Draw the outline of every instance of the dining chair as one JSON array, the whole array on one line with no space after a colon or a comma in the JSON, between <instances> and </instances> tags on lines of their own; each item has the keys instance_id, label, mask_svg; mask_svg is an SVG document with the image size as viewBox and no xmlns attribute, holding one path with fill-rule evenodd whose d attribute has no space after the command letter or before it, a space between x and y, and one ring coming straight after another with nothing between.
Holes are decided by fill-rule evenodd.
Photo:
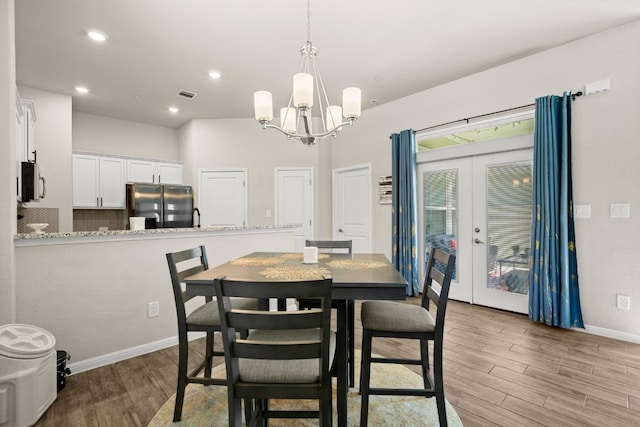
<instances>
[{"instance_id":1,"label":"dining chair","mask_svg":"<svg viewBox=\"0 0 640 427\"><path fill-rule=\"evenodd\" d=\"M181 421L181 417L186 386L190 383L197 383L205 385L226 385L226 379L217 379L211 378L212 365L214 356L224 356L223 352L214 350L214 334L221 331L217 303L210 297L205 297L205 302L194 309L188 314L185 303L194 297L184 292L181 284L184 278L208 269L208 264L205 246L199 246L194 248L172 253L167 253L166 256L170 273L175 303L178 326L179 353L177 386L173 422ZM189 355L188 336L189 332L206 332L205 356L191 372L187 373L188 367ZM257 307L258 303L256 299L233 299L234 307L248 308ZM198 375L204 368L204 377ZM248 331L244 331L245 336Z\"/></svg>"},{"instance_id":2,"label":"dining chair","mask_svg":"<svg viewBox=\"0 0 640 427\"><path fill-rule=\"evenodd\" d=\"M431 247L423 291L422 302L420 306L390 301L364 301L361 307L361 318L363 330L360 387L361 403L360 426L365 427L368 421L369 395L435 396L440 426L447 426L442 368L443 338L445 316L450 285L455 263L456 256ZM421 365L424 388L418 389L370 387L371 363L389 363L409 365ZM372 337L388 337L420 340L420 359L371 357ZM429 360L429 341L433 341L433 365L431 370ZM436 306L435 319L429 310L430 302ZM439 292L432 287L435 280L440 286Z\"/></svg>"},{"instance_id":3,"label":"dining chair","mask_svg":"<svg viewBox=\"0 0 640 427\"><path fill-rule=\"evenodd\" d=\"M318 418L321 426L330 426L332 422L332 400L331 367L334 359L336 344L335 333L330 331L332 284L332 278L298 281L245 281L220 278L214 281L221 320L227 378L229 414L229 426L239 427L242 423L242 400L244 400L246 425L266 425L269 418ZM279 298L294 298L317 299L320 307L307 310L287 311L241 310L230 305L230 297L255 297L260 299ZM299 409L270 409L269 399L311 399L319 401L319 410ZM237 337L236 331L243 328L250 330L249 336L245 339Z\"/></svg>"},{"instance_id":4,"label":"dining chair","mask_svg":"<svg viewBox=\"0 0 640 427\"><path fill-rule=\"evenodd\" d=\"M355 376L355 358L354 354L355 350L355 305L353 300L347 300L347 319L348 325L347 329L348 348L349 386L354 388ZM343 252L346 250L347 254L352 255L352 240L305 240L305 246L310 247L317 247L320 253L335 249ZM302 300L298 302L300 308L310 308L314 306L314 302Z\"/></svg>"}]
</instances>

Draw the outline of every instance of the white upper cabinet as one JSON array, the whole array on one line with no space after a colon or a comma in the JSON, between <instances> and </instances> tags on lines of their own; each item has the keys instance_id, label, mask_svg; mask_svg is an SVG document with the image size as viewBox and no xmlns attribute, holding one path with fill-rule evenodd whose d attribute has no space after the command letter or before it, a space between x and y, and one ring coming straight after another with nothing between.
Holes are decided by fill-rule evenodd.
<instances>
[{"instance_id":1,"label":"white upper cabinet","mask_svg":"<svg viewBox=\"0 0 640 427\"><path fill-rule=\"evenodd\" d=\"M16 88L16 182L16 188L17 200L21 202L21 192L22 188L21 177L21 162L36 161L35 144L35 123L36 119L34 103L31 101L21 99Z\"/></svg>"},{"instance_id":2,"label":"white upper cabinet","mask_svg":"<svg viewBox=\"0 0 640 427\"><path fill-rule=\"evenodd\" d=\"M165 163L145 160L133 159L127 160L127 182L131 182L173 184L183 184L183 165L174 163Z\"/></svg>"},{"instance_id":3,"label":"white upper cabinet","mask_svg":"<svg viewBox=\"0 0 640 427\"><path fill-rule=\"evenodd\" d=\"M154 183L156 183L156 163L152 161L138 160L127 160L127 182Z\"/></svg>"},{"instance_id":4,"label":"white upper cabinet","mask_svg":"<svg viewBox=\"0 0 640 427\"><path fill-rule=\"evenodd\" d=\"M73 208L102 208L121 209L125 207L125 174L126 164L124 159L81 154L73 154Z\"/></svg>"},{"instance_id":5,"label":"white upper cabinet","mask_svg":"<svg viewBox=\"0 0 640 427\"><path fill-rule=\"evenodd\" d=\"M167 163L157 163L157 169L159 182L165 184L183 184L183 165L179 164Z\"/></svg>"}]
</instances>

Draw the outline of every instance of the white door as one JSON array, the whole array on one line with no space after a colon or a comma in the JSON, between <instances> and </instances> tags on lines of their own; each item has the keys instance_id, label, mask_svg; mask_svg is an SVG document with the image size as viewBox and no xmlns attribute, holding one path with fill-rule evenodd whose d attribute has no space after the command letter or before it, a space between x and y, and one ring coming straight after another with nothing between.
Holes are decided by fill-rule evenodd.
<instances>
[{"instance_id":1,"label":"white door","mask_svg":"<svg viewBox=\"0 0 640 427\"><path fill-rule=\"evenodd\" d=\"M276 221L276 225L302 224L295 232L295 251L302 251L306 239L313 240L313 172L312 168L276 168L275 173L276 178L275 201L276 210L275 215Z\"/></svg>"},{"instance_id":2,"label":"white door","mask_svg":"<svg viewBox=\"0 0 640 427\"><path fill-rule=\"evenodd\" d=\"M532 149L501 153L483 155L421 164L418 169L420 201L418 205L422 207L421 228L421 240L425 248L422 254L422 266L425 262L424 257L433 246L456 254L456 268L449 298L522 313L528 312L528 249L530 238L532 198Z\"/></svg>"},{"instance_id":3,"label":"white door","mask_svg":"<svg viewBox=\"0 0 640 427\"><path fill-rule=\"evenodd\" d=\"M232 170L200 170L199 201L199 208L201 215L201 223L202 227L211 226L234 226L241 227L246 225L247 218L246 205L246 170L242 169Z\"/></svg>"},{"instance_id":4,"label":"white door","mask_svg":"<svg viewBox=\"0 0 640 427\"><path fill-rule=\"evenodd\" d=\"M364 253L371 252L371 168L369 164L333 170L333 240L353 240L353 253Z\"/></svg>"}]
</instances>

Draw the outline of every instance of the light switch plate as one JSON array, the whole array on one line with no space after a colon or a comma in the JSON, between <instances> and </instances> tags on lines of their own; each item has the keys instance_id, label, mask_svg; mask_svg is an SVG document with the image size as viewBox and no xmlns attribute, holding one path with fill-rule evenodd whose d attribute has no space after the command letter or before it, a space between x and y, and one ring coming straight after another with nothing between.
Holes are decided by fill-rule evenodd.
<instances>
[{"instance_id":1,"label":"light switch plate","mask_svg":"<svg viewBox=\"0 0 640 427\"><path fill-rule=\"evenodd\" d=\"M630 205L628 204L610 204L610 217L613 218L630 218Z\"/></svg>"},{"instance_id":2,"label":"light switch plate","mask_svg":"<svg viewBox=\"0 0 640 427\"><path fill-rule=\"evenodd\" d=\"M591 214L590 210L591 206L589 205L574 205L573 208L574 218L590 218Z\"/></svg>"}]
</instances>

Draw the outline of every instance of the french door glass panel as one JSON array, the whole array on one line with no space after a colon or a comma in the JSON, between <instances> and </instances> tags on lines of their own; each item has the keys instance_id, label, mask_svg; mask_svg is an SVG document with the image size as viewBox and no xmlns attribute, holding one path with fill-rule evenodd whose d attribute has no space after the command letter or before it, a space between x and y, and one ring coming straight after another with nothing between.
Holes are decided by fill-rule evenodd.
<instances>
[{"instance_id":1,"label":"french door glass panel","mask_svg":"<svg viewBox=\"0 0 640 427\"><path fill-rule=\"evenodd\" d=\"M532 150L521 150L511 152L475 157L473 166L474 174L474 226L473 258L480 261L473 264L473 302L479 304L512 311L524 313L528 312L528 290L529 252L533 195L532 190Z\"/></svg>"},{"instance_id":2,"label":"french door glass panel","mask_svg":"<svg viewBox=\"0 0 640 427\"><path fill-rule=\"evenodd\" d=\"M530 239L532 192L532 150L514 151L424 163L419 166L420 186L420 204L423 210L422 219L422 240L425 250L421 257L425 265L430 248L434 246L456 255L456 269L449 298L524 313L528 309L528 250Z\"/></svg>"}]
</instances>

